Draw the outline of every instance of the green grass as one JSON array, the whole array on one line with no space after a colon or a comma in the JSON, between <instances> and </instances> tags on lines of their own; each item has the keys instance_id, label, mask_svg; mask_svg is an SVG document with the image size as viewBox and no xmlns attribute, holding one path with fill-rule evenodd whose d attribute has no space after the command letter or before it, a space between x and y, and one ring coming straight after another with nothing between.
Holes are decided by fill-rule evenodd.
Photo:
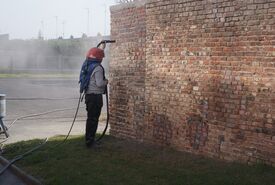
<instances>
[{"instance_id":1,"label":"green grass","mask_svg":"<svg viewBox=\"0 0 275 185\"><path fill-rule=\"evenodd\" d=\"M61 141L61 137L51 138L45 147L22 160L17 163L21 168L37 178L47 185L149 185L275 185L275 169L271 167L263 165L258 165L250 166L234 163L229 163L176 151L168 148L162 148L119 139L109 136L103 138L102 146L99 150L87 149L84 145L84 141L83 136L73 136L66 143L56 148L51 148L57 143ZM36 140L32 140L8 145L5 157L10 159L19 154L36 145L40 141Z\"/></svg>"}]
</instances>

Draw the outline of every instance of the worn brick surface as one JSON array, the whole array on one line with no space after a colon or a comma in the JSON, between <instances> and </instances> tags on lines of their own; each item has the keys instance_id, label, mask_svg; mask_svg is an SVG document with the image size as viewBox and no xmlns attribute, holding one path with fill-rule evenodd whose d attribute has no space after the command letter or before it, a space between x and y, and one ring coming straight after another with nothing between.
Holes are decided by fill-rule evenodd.
<instances>
[{"instance_id":1,"label":"worn brick surface","mask_svg":"<svg viewBox=\"0 0 275 185\"><path fill-rule=\"evenodd\" d=\"M110 113L111 133L117 136L143 139L145 95L145 74L146 68L145 64L146 38L146 31L145 12L146 10L144 4L138 5L134 4L133 6L128 6L121 8L114 7L112 10L112 32L113 38L117 40L116 44L111 49L111 57L114 59L110 63L110 81L111 85L110 92L111 99L110 100Z\"/></svg>"},{"instance_id":2,"label":"worn brick surface","mask_svg":"<svg viewBox=\"0 0 275 185\"><path fill-rule=\"evenodd\" d=\"M141 141L171 146L177 149L228 160L237 160L252 163L260 161L270 164L275 164L275 4L275 0L148 0L121 6L115 6L111 8L111 33L113 38L117 40L117 44L112 46L110 67L111 77L111 97L110 101L111 109L111 134L126 138L133 138Z\"/></svg>"}]
</instances>

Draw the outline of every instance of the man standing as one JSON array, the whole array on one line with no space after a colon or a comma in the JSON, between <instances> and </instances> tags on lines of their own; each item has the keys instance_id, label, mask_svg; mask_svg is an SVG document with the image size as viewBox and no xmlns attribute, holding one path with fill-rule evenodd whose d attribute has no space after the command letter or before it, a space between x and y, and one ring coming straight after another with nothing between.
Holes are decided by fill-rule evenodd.
<instances>
[{"instance_id":1,"label":"man standing","mask_svg":"<svg viewBox=\"0 0 275 185\"><path fill-rule=\"evenodd\" d=\"M105 79L105 74L104 69L101 64L102 61L104 57L104 50L103 50L99 48L91 48L88 52L86 58L86 59L82 67L81 74L84 70L88 76L87 85L86 89L84 89L85 94L85 101L87 113L86 130L85 137L86 145L87 147L91 147L95 146L95 136L98 125L98 122L101 111L103 104L103 99L102 94L105 94L106 87L108 83L108 79Z\"/></svg>"}]
</instances>

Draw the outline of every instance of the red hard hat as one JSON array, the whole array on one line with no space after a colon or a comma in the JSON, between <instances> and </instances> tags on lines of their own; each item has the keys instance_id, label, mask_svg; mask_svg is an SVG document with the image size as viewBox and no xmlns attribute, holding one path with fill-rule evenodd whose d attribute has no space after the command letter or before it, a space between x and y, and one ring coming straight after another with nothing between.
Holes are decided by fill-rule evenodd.
<instances>
[{"instance_id":1,"label":"red hard hat","mask_svg":"<svg viewBox=\"0 0 275 185\"><path fill-rule=\"evenodd\" d=\"M103 59L105 55L104 54L104 50L103 50L99 48L94 47L96 48L91 48L88 52L86 56L88 58L95 58L99 60L102 60Z\"/></svg>"}]
</instances>

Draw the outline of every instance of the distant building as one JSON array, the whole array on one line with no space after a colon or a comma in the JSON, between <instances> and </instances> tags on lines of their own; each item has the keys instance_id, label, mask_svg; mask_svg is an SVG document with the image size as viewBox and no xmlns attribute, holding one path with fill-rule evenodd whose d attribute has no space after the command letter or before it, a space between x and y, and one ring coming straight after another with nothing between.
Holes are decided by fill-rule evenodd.
<instances>
[{"instance_id":1,"label":"distant building","mask_svg":"<svg viewBox=\"0 0 275 185\"><path fill-rule=\"evenodd\" d=\"M9 39L9 34L0 34L0 41L8 41Z\"/></svg>"}]
</instances>

